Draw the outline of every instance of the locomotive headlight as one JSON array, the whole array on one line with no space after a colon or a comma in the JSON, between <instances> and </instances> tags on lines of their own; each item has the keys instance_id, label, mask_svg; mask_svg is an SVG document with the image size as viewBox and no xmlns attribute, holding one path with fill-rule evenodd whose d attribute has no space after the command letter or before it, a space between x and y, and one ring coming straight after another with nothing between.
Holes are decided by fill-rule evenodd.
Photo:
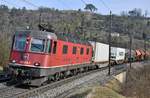
<instances>
[{"instance_id":1,"label":"locomotive headlight","mask_svg":"<svg viewBox=\"0 0 150 98\"><path fill-rule=\"evenodd\" d=\"M12 63L16 63L16 60L12 60Z\"/></svg>"},{"instance_id":2,"label":"locomotive headlight","mask_svg":"<svg viewBox=\"0 0 150 98\"><path fill-rule=\"evenodd\" d=\"M40 66L40 63L36 62L35 64L34 62L34 66Z\"/></svg>"}]
</instances>

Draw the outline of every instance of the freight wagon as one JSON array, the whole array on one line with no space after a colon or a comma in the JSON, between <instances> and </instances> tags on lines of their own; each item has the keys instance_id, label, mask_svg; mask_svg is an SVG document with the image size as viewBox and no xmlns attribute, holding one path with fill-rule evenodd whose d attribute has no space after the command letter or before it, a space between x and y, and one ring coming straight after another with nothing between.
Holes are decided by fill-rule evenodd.
<instances>
[{"instance_id":1,"label":"freight wagon","mask_svg":"<svg viewBox=\"0 0 150 98\"><path fill-rule=\"evenodd\" d=\"M98 42L90 41L88 42L92 45L93 49L93 56L92 61L93 63L98 65L100 67L104 67L108 65L109 57L109 45L107 44L102 43Z\"/></svg>"},{"instance_id":2,"label":"freight wagon","mask_svg":"<svg viewBox=\"0 0 150 98\"><path fill-rule=\"evenodd\" d=\"M132 62L136 60L136 54L135 50L131 50L131 59L130 56L130 50L129 49L125 49L125 61L127 62L131 61Z\"/></svg>"},{"instance_id":3,"label":"freight wagon","mask_svg":"<svg viewBox=\"0 0 150 98\"><path fill-rule=\"evenodd\" d=\"M120 64L124 62L125 58L125 49L124 48L112 47L111 48L111 59L113 62L113 64Z\"/></svg>"}]
</instances>

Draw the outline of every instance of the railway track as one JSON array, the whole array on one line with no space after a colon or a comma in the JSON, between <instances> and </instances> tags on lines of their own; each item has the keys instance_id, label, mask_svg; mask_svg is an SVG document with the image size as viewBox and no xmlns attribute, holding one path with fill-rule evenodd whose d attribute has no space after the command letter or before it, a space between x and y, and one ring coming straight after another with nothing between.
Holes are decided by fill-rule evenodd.
<instances>
[{"instance_id":1,"label":"railway track","mask_svg":"<svg viewBox=\"0 0 150 98\"><path fill-rule=\"evenodd\" d=\"M49 90L52 92L49 93L49 97L52 98L56 97L54 98L56 98L62 94L62 93L67 92L74 87L74 86L70 85L67 85L66 87L66 85L63 87L64 84L68 84L73 81L77 79L79 79L83 77L87 76L89 77L87 77L86 79L80 80L80 83L75 82L72 84L75 84L75 86L79 86L80 85L86 82L87 81L91 80L91 78L92 80L94 76L95 78L97 73L98 74L99 72L103 73L102 76L105 76L107 73L107 67L103 68L97 70L94 70L80 74L69 78L63 79L65 80L60 80L60 81L49 84L45 86L40 87L29 91L18 95L13 97L14 98L27 98L31 97L29 98L34 98L34 96L38 96L38 95L43 93ZM92 74L94 75L90 77L88 76L88 75ZM59 88L59 87L64 89L64 91L60 89ZM42 98L40 97L42 96L38 97L38 98ZM94 74L95 72L96 74Z\"/></svg>"},{"instance_id":2,"label":"railway track","mask_svg":"<svg viewBox=\"0 0 150 98\"><path fill-rule=\"evenodd\" d=\"M71 77L55 82L54 82L50 84L48 84L44 86L37 88L36 88L32 90L21 88L18 86L18 84L10 86L6 86L0 89L0 98L27 98L31 96L33 96L39 93L45 92L46 91L60 86L64 84L64 83L68 83L75 79L82 77L89 74L94 73L98 71L101 71L107 68L101 68L103 69L95 70L94 70L87 72Z\"/></svg>"},{"instance_id":3,"label":"railway track","mask_svg":"<svg viewBox=\"0 0 150 98\"><path fill-rule=\"evenodd\" d=\"M0 89L7 87L6 86L6 82L2 82L4 83L0 83Z\"/></svg>"},{"instance_id":4,"label":"railway track","mask_svg":"<svg viewBox=\"0 0 150 98\"><path fill-rule=\"evenodd\" d=\"M116 75L124 71L125 71L125 69L121 69L116 72L113 72L112 70L112 74L109 76L107 75L107 70L105 70L106 73L104 74L99 75L97 78L93 78L91 80L87 81L84 82L78 85L75 86L77 87L69 89L64 92L61 93L54 97L55 98L68 98L68 94L69 95L75 91L75 89L78 90L82 88L84 86L91 85L91 86L98 83L102 85L103 85L109 81L110 80L114 78L111 76ZM96 79L98 78L102 78L100 79ZM103 76L104 75L106 76Z\"/></svg>"},{"instance_id":5,"label":"railway track","mask_svg":"<svg viewBox=\"0 0 150 98\"><path fill-rule=\"evenodd\" d=\"M74 87L79 86L93 79L93 77L97 77L97 75L101 74L100 78L105 78L107 76L107 78L106 80L111 77L106 75L108 71L106 66L105 68L97 69L98 70L93 70L83 73L79 74L75 76L71 77L55 82L53 82L44 86L38 87L39 88L34 88L30 90L29 88L23 88L16 85L9 86L3 87L5 88L0 88L0 98L30 98L28 97L33 98L41 98L39 97L34 97L36 96L40 96L38 95L45 93L43 92L52 91L48 93L50 97L48 98L63 98L64 94L65 92L65 95L71 91ZM120 68L114 68L116 67L112 68L112 75L118 74L123 71L125 71L126 67ZM75 82L72 84L76 84L74 86L70 86L69 83L76 80L80 80L80 83ZM79 79L83 77L87 77L84 79ZM68 85L63 87L63 85L64 85L66 84ZM118 71L114 73L114 71L116 71L117 69ZM105 80L102 81L105 82ZM64 90L61 89L64 88ZM124 66L126 66L125 64Z\"/></svg>"},{"instance_id":6,"label":"railway track","mask_svg":"<svg viewBox=\"0 0 150 98\"><path fill-rule=\"evenodd\" d=\"M28 91L28 88L27 87L23 87L23 85L18 84L14 84L10 86L9 86L5 84L4 83L5 86L1 88L0 89L0 98L13 98L11 97L21 93ZM22 87L21 88L21 86L22 86Z\"/></svg>"},{"instance_id":7,"label":"railway track","mask_svg":"<svg viewBox=\"0 0 150 98\"><path fill-rule=\"evenodd\" d=\"M11 77L6 75L5 73L1 73L0 76L0 83L2 83L10 80Z\"/></svg>"},{"instance_id":8,"label":"railway track","mask_svg":"<svg viewBox=\"0 0 150 98\"><path fill-rule=\"evenodd\" d=\"M75 88L69 89L66 91L62 93L61 93L54 97L55 98L71 98L69 96L76 91L77 91L83 88L84 86L84 88L88 86L89 87L95 86L95 84L98 84L103 85L108 82L108 81L113 79L113 77L111 76L106 76L105 78L103 77L102 79L98 79L94 78L93 80L87 81L81 84L76 86ZM119 72L117 73L115 73L117 74L121 73ZM121 72L122 72L122 71L121 70ZM115 74L114 74L114 75L115 75Z\"/></svg>"}]
</instances>

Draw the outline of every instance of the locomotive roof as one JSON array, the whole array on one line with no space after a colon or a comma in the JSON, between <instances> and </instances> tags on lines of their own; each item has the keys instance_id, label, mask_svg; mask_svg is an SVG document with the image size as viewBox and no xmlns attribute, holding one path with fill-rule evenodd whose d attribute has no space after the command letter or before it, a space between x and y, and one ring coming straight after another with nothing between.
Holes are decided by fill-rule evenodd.
<instances>
[{"instance_id":1,"label":"locomotive roof","mask_svg":"<svg viewBox=\"0 0 150 98\"><path fill-rule=\"evenodd\" d=\"M24 36L28 36L29 35L33 37L40 38L44 38L42 39L46 38L50 38L49 37L55 40L59 39L65 41L76 43L88 45L90 45L88 41L79 40L77 37L70 34L62 33L56 33L44 31L29 30L19 30L21 31L16 31L15 35L19 35L20 34Z\"/></svg>"},{"instance_id":2,"label":"locomotive roof","mask_svg":"<svg viewBox=\"0 0 150 98\"><path fill-rule=\"evenodd\" d=\"M29 35L33 37L40 38L48 38L48 36L52 37L53 39L57 39L57 38L56 34L55 34L51 32L42 31L28 30L20 30L22 31L17 31L16 30L15 35L20 35L20 34L24 36L28 36Z\"/></svg>"}]
</instances>

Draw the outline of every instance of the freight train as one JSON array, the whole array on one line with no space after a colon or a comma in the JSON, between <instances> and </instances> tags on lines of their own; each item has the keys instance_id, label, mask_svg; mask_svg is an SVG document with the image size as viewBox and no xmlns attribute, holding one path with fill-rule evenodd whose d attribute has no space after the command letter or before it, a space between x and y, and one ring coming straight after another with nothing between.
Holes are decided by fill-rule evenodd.
<instances>
[{"instance_id":1,"label":"freight train","mask_svg":"<svg viewBox=\"0 0 150 98\"><path fill-rule=\"evenodd\" d=\"M74 75L91 69L100 68L107 66L108 66L109 56L109 45L107 44L102 43L93 41L83 41L77 40L72 37L66 35L62 33L54 33L45 31L23 30L21 31L16 31L13 37L11 52L10 57L10 61L8 65L9 71L10 74L14 76L24 81L23 82L23 83L27 83L31 85L35 85L38 86L48 81L56 81L62 78L64 78L70 75ZM148 52L140 52L143 50L132 50L132 54L131 59L129 55L129 50L127 49L116 47L111 47L111 64L120 64L130 60L135 61L139 60L143 60L144 55L149 55Z\"/></svg>"}]
</instances>

